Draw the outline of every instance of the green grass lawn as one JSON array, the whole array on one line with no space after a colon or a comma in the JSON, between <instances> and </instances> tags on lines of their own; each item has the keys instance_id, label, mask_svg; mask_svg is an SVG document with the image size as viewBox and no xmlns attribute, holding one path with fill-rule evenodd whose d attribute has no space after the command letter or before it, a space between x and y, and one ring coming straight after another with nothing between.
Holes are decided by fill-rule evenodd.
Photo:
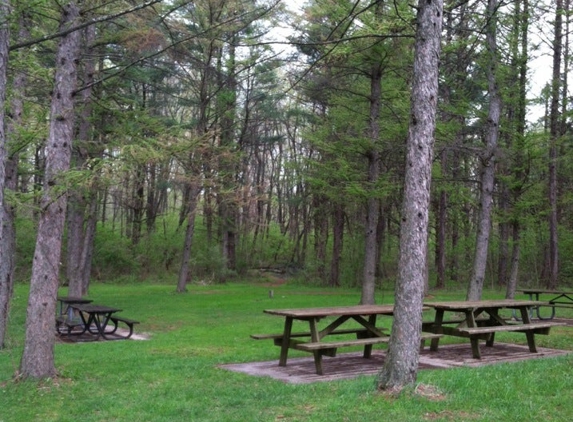
<instances>
[{"instance_id":1,"label":"green grass lawn","mask_svg":"<svg viewBox=\"0 0 573 422\"><path fill-rule=\"evenodd\" d=\"M357 379L299 385L286 384L272 379L235 373L218 368L219 364L278 359L278 349L269 341L251 340L249 334L281 332L283 319L263 314L263 309L357 304L360 294L356 290L310 288L286 285L273 287L274 297L270 299L267 286L241 284L191 286L188 294L176 294L174 285L139 284L135 285L115 285L100 284L92 286L89 297L97 303L121 307L126 317L141 321L134 332L150 334L150 340L56 344L56 363L60 374L59 378L40 382L16 381L12 378L19 365L23 345L27 287L20 285L16 288L7 349L0 351L0 422L17 421L150 421L245 422L288 421L365 421L573 421L573 355L477 368L419 371L418 382L435 388L441 393L438 398L424 397L407 390L396 398L375 391L375 376L363 376ZM536 336L538 346L573 350L573 328L555 327L550 336ZM463 299L463 292L433 292L434 300ZM525 344L525 336L518 334L509 334L499 339ZM392 303L391 292L379 292L379 302ZM502 297L501 293L487 292L488 297ZM558 316L567 315L568 310L558 309ZM309 356L295 351L292 356Z\"/></svg>"}]
</instances>

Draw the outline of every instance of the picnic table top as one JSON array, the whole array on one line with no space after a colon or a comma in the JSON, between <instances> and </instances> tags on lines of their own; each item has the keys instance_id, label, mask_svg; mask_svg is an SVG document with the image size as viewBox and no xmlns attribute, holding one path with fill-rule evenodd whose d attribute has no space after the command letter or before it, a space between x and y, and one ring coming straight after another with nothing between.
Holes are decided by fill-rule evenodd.
<instances>
[{"instance_id":1,"label":"picnic table top","mask_svg":"<svg viewBox=\"0 0 573 422\"><path fill-rule=\"evenodd\" d=\"M121 309L107 306L94 304L82 304L72 305L73 308L83 312L92 313L110 313L119 312L123 310Z\"/></svg>"},{"instance_id":2,"label":"picnic table top","mask_svg":"<svg viewBox=\"0 0 573 422\"><path fill-rule=\"evenodd\" d=\"M424 302L425 307L426 306L448 310L464 310L480 308L514 308L538 306L547 304L546 302L530 300L499 299L501 300L464 301L451 301L429 302Z\"/></svg>"},{"instance_id":3,"label":"picnic table top","mask_svg":"<svg viewBox=\"0 0 573 422\"><path fill-rule=\"evenodd\" d=\"M526 288L522 289L517 289L517 291L527 294L533 293L533 294L537 293L542 294L573 294L573 291L558 290L539 288Z\"/></svg>"},{"instance_id":4,"label":"picnic table top","mask_svg":"<svg viewBox=\"0 0 573 422\"><path fill-rule=\"evenodd\" d=\"M264 310L263 312L268 314L295 318L316 317L355 315L376 315L380 314L387 315L392 315L394 312L394 305L355 305L353 306L346 306L324 307L289 309L274 309Z\"/></svg>"},{"instance_id":5,"label":"picnic table top","mask_svg":"<svg viewBox=\"0 0 573 422\"><path fill-rule=\"evenodd\" d=\"M58 296L57 299L59 301L68 304L76 304L89 303L93 301L90 299L80 297L68 296Z\"/></svg>"}]
</instances>

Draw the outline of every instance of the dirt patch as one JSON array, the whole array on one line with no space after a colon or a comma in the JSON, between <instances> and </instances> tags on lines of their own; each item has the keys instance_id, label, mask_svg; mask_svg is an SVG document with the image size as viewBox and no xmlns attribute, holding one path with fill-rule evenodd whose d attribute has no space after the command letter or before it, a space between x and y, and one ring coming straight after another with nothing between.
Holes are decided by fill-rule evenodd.
<instances>
[{"instance_id":1,"label":"dirt patch","mask_svg":"<svg viewBox=\"0 0 573 422\"><path fill-rule=\"evenodd\" d=\"M344 353L332 358L324 357L323 362L324 375L316 375L313 357L290 358L286 367L278 367L278 348L277 351L277 359L270 361L223 365L219 366L224 369L256 376L267 376L284 382L297 384L353 378L363 375L376 375L383 364L386 352L385 350L373 350L371 359L363 359L362 352ZM427 348L421 352L419 366L420 370L437 369L444 369L456 367L474 367L499 363L558 356L571 353L571 351L542 348L538 347L538 353L531 353L527 346L503 343L497 343L492 347L480 345L482 359L473 359L469 342L461 344L447 345L440 346L438 352L432 352Z\"/></svg>"}]
</instances>

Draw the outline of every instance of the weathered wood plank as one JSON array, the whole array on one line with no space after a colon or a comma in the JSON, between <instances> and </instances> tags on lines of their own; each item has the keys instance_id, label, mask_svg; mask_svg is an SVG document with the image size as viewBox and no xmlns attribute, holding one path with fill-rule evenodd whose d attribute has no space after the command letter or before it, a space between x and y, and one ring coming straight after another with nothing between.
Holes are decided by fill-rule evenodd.
<instances>
[{"instance_id":1,"label":"weathered wood plank","mask_svg":"<svg viewBox=\"0 0 573 422\"><path fill-rule=\"evenodd\" d=\"M332 332L328 335L345 334L355 334L353 333L360 334L365 333L369 331L364 328L352 328L350 329L339 329ZM282 339L285 333L278 333L276 334L252 334L250 337L257 340L272 339ZM294 333L291 333L290 337L310 337L312 333L308 332L298 332ZM385 328L377 328L381 331L385 331Z\"/></svg>"},{"instance_id":2,"label":"weathered wood plank","mask_svg":"<svg viewBox=\"0 0 573 422\"><path fill-rule=\"evenodd\" d=\"M462 333L470 335L500 332L523 332L532 331L541 334L548 333L550 328L556 326L562 326L567 324L556 322L535 322L537 323L525 324L519 324L495 326L489 326L466 328L457 328Z\"/></svg>"},{"instance_id":3,"label":"weathered wood plank","mask_svg":"<svg viewBox=\"0 0 573 422\"><path fill-rule=\"evenodd\" d=\"M296 349L300 350L309 351L313 351L323 349L329 349L342 347L371 345L376 344L388 342L390 340L390 336L386 336L384 337L375 337L358 339L350 340L330 341L324 342L315 342L303 343L296 345Z\"/></svg>"}]
</instances>

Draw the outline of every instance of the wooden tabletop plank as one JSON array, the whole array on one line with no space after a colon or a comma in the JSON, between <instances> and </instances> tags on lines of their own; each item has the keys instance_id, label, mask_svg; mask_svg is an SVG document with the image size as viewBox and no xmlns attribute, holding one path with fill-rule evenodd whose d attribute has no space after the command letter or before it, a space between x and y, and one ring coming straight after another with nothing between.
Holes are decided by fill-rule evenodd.
<instances>
[{"instance_id":1,"label":"wooden tabletop plank","mask_svg":"<svg viewBox=\"0 0 573 422\"><path fill-rule=\"evenodd\" d=\"M109 313L119 312L123 310L121 309L102 305L92 304L78 304L76 305L72 305L73 308L83 312L94 313L104 313L111 312Z\"/></svg>"},{"instance_id":2,"label":"wooden tabletop plank","mask_svg":"<svg viewBox=\"0 0 573 422\"><path fill-rule=\"evenodd\" d=\"M573 294L573 291L567 291L555 290L545 289L528 288L524 289L518 289L516 290L525 294L547 294L562 295Z\"/></svg>"},{"instance_id":3,"label":"wooden tabletop plank","mask_svg":"<svg viewBox=\"0 0 573 422\"><path fill-rule=\"evenodd\" d=\"M264 310L263 312L268 314L296 318L326 317L329 316L358 315L372 315L376 314L383 315L392 315L394 311L394 305L357 305L353 306L347 306L325 307L290 309L272 309Z\"/></svg>"},{"instance_id":4,"label":"wooden tabletop plank","mask_svg":"<svg viewBox=\"0 0 573 422\"><path fill-rule=\"evenodd\" d=\"M468 301L455 301L433 302L424 302L425 306L447 310L459 310L461 311L474 309L493 308L507 308L530 307L534 306L547 305L548 302L528 300L522 300L503 299L499 300Z\"/></svg>"}]
</instances>

